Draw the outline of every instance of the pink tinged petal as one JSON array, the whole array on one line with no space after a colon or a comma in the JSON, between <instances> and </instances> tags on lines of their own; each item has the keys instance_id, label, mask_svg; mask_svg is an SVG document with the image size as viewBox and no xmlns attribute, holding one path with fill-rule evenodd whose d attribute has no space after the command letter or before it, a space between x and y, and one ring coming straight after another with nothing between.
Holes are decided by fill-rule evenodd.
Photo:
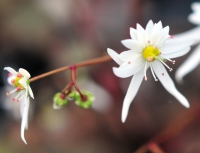
<instances>
[{"instance_id":1,"label":"pink tinged petal","mask_svg":"<svg viewBox=\"0 0 200 153\"><path fill-rule=\"evenodd\" d=\"M12 68L10 67L5 67L4 70L6 70L12 74L13 75L17 75L19 73Z\"/></svg>"},{"instance_id":2,"label":"pink tinged petal","mask_svg":"<svg viewBox=\"0 0 200 153\"><path fill-rule=\"evenodd\" d=\"M25 77L29 79L31 77L30 73L26 70L22 68L20 68L19 70L19 74L20 73Z\"/></svg>"},{"instance_id":3,"label":"pink tinged petal","mask_svg":"<svg viewBox=\"0 0 200 153\"><path fill-rule=\"evenodd\" d=\"M172 95L184 106L188 108L190 107L188 100L177 90L172 80L168 74L166 70L162 64L158 61L154 61L152 64L154 71L160 81L166 90ZM164 75L161 74L164 73Z\"/></svg>"},{"instance_id":4,"label":"pink tinged petal","mask_svg":"<svg viewBox=\"0 0 200 153\"><path fill-rule=\"evenodd\" d=\"M192 53L184 62L177 70L175 74L175 79L178 81L176 82L182 83L183 81L183 77L189 73L197 67L200 63L200 45L197 46L197 47Z\"/></svg>"},{"instance_id":5,"label":"pink tinged petal","mask_svg":"<svg viewBox=\"0 0 200 153\"><path fill-rule=\"evenodd\" d=\"M186 47L188 48L185 48L179 51L168 54L163 54L163 57L170 58L176 58L184 55L188 53L190 49L190 47ZM161 56L162 58L162 53Z\"/></svg>"},{"instance_id":6,"label":"pink tinged petal","mask_svg":"<svg viewBox=\"0 0 200 153\"><path fill-rule=\"evenodd\" d=\"M190 38L182 39L171 38L173 39L169 39L165 44L165 45L160 48L161 53L165 55L168 54L175 52L180 51L183 49L187 48L193 44L194 43L194 39Z\"/></svg>"},{"instance_id":7,"label":"pink tinged petal","mask_svg":"<svg viewBox=\"0 0 200 153\"><path fill-rule=\"evenodd\" d=\"M109 48L107 50L108 53L115 62L119 65L120 65L124 62L119 58L119 54L118 54L113 50Z\"/></svg>"},{"instance_id":8,"label":"pink tinged petal","mask_svg":"<svg viewBox=\"0 0 200 153\"><path fill-rule=\"evenodd\" d=\"M145 40L146 44L149 44L151 40L151 36L154 26L152 20L150 20L147 25L145 31Z\"/></svg>"},{"instance_id":9,"label":"pink tinged petal","mask_svg":"<svg viewBox=\"0 0 200 153\"><path fill-rule=\"evenodd\" d=\"M135 40L129 39L125 40L123 40L121 41L124 46L130 49L131 49L136 52L142 52L145 47L144 44L143 44L140 42Z\"/></svg>"},{"instance_id":10,"label":"pink tinged petal","mask_svg":"<svg viewBox=\"0 0 200 153\"><path fill-rule=\"evenodd\" d=\"M139 42L144 43L145 43L145 31L140 24L138 24L136 25L137 31L137 37Z\"/></svg>"},{"instance_id":11,"label":"pink tinged petal","mask_svg":"<svg viewBox=\"0 0 200 153\"><path fill-rule=\"evenodd\" d=\"M136 73L143 67L144 67L145 63L144 59L138 60L135 61L133 57L133 59L129 61L127 61L120 66L122 67L116 68L114 66L113 70L114 74L119 77L124 78L129 77Z\"/></svg>"},{"instance_id":12,"label":"pink tinged petal","mask_svg":"<svg viewBox=\"0 0 200 153\"><path fill-rule=\"evenodd\" d=\"M134 28L130 28L130 33L131 39L136 40L137 40L137 32Z\"/></svg>"},{"instance_id":13,"label":"pink tinged petal","mask_svg":"<svg viewBox=\"0 0 200 153\"><path fill-rule=\"evenodd\" d=\"M137 93L141 83L143 79L144 75L143 71L141 71L139 72L133 76L133 77L130 84L126 95L123 103L122 113L122 117L121 118L122 122L126 122L125 121L127 117L130 105L134 98L136 94Z\"/></svg>"},{"instance_id":14,"label":"pink tinged petal","mask_svg":"<svg viewBox=\"0 0 200 153\"><path fill-rule=\"evenodd\" d=\"M28 84L28 92L31 98L32 97L34 100L34 96L31 88Z\"/></svg>"},{"instance_id":15,"label":"pink tinged petal","mask_svg":"<svg viewBox=\"0 0 200 153\"><path fill-rule=\"evenodd\" d=\"M23 112L21 126L21 137L25 144L27 144L26 139L25 141L24 132L26 128L27 130L28 126L28 116L29 106L30 100L29 102L29 97L26 97L25 100L25 102L21 104L23 108Z\"/></svg>"},{"instance_id":16,"label":"pink tinged petal","mask_svg":"<svg viewBox=\"0 0 200 153\"><path fill-rule=\"evenodd\" d=\"M123 61L125 61L129 59L135 55L139 54L140 56L142 55L131 50L128 51L125 51L119 54L119 58Z\"/></svg>"}]
</instances>

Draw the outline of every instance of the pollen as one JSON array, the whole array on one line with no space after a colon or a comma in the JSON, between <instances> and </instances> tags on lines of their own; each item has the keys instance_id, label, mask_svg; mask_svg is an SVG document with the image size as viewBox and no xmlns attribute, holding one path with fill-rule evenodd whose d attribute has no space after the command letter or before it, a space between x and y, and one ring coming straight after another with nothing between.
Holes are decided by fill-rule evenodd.
<instances>
[{"instance_id":1,"label":"pollen","mask_svg":"<svg viewBox=\"0 0 200 153\"><path fill-rule=\"evenodd\" d=\"M157 59L157 55L158 57L161 53L157 47L153 46L149 46L144 49L142 54L144 59L145 59L149 62L152 62L156 60Z\"/></svg>"}]
</instances>

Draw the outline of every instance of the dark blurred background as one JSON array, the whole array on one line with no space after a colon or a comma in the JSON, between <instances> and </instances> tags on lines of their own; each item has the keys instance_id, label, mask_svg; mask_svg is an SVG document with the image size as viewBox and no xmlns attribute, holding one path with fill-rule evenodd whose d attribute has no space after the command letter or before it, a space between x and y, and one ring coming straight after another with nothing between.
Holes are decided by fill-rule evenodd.
<instances>
[{"instance_id":1,"label":"dark blurred background","mask_svg":"<svg viewBox=\"0 0 200 153\"><path fill-rule=\"evenodd\" d=\"M170 25L170 34L177 34L188 30L196 26L188 22L187 17L192 11L190 5L194 0L81 0L0 0L0 66L2 73L0 80L1 91L0 106L0 152L11 153L91 153L133 153L137 148L145 143L164 129L180 114L188 111L176 99L167 92L159 82L155 82L152 77L147 82L143 82L131 106L126 123L121 123L121 112L123 99L129 84L130 78L123 79L115 77L112 71L112 67L117 65L112 61L106 63L78 69L77 82L81 89L86 89L95 94L96 100L92 109L83 110L73 103L69 103L67 106L60 110L53 110L52 105L52 98L55 93L62 90L66 84L70 81L70 73L67 71L30 83L36 99L31 100L31 106L29 115L29 128L25 135L28 145L24 144L20 137L20 126L21 122L19 110L19 103L11 102L11 97L6 97L5 92L10 88L6 81L7 72L2 71L5 66L11 66L17 70L21 67L26 69L31 73L32 77L56 68L105 55L108 47L120 52L126 49L119 41L129 38L129 27L135 28L137 22L144 27L151 18L155 23L161 20L164 26ZM187 128L167 142L160 144L164 152L169 153L196 153L200 152L200 126L198 116L194 123L190 124ZM200 71L199 67L184 78L185 82L183 85L176 84L179 91L187 97L191 104L191 108L198 106L200 95L199 96L200 86ZM188 56L189 54L177 59L176 63L173 67L174 71ZM173 80L175 71L169 73ZM149 72L147 75L152 76Z\"/></svg>"}]
</instances>

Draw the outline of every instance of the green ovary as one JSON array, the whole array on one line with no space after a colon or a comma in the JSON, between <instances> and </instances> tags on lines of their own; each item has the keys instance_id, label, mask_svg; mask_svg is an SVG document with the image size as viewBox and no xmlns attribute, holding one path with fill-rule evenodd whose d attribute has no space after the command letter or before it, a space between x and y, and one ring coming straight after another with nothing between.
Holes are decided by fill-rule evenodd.
<instances>
[{"instance_id":1,"label":"green ovary","mask_svg":"<svg viewBox=\"0 0 200 153\"><path fill-rule=\"evenodd\" d=\"M14 85L16 87L20 87L22 91L24 88L19 82L19 80L23 79L20 77L16 77L14 80L13 86Z\"/></svg>"},{"instance_id":2,"label":"green ovary","mask_svg":"<svg viewBox=\"0 0 200 153\"><path fill-rule=\"evenodd\" d=\"M157 55L158 57L161 53L158 49L158 48L151 46L149 46L144 49L142 54L144 58L145 59L149 62L152 62L156 60L157 59Z\"/></svg>"}]
</instances>

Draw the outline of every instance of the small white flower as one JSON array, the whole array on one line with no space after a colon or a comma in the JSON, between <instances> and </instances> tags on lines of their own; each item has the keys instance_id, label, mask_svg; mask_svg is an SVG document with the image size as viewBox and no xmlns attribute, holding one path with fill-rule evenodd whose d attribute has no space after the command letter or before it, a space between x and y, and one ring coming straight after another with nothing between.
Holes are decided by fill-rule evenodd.
<instances>
[{"instance_id":1,"label":"small white flower","mask_svg":"<svg viewBox=\"0 0 200 153\"><path fill-rule=\"evenodd\" d=\"M31 77L28 71L22 68L19 69L19 72L15 71L13 68L9 67L5 67L4 70L7 70L9 73L8 79L8 83L12 85L15 89L9 92L7 92L7 95L13 94L17 94L16 95L12 100L16 102L20 102L20 110L22 119L21 126L21 137L25 144L27 144L26 139L25 141L24 133L25 129L28 129L28 115L30 100L29 101L29 96L33 98L34 98L33 93L31 89L29 83L30 85L29 78Z\"/></svg>"},{"instance_id":2,"label":"small white flower","mask_svg":"<svg viewBox=\"0 0 200 153\"><path fill-rule=\"evenodd\" d=\"M145 31L138 23L136 29L130 28L130 34L132 39L123 40L122 43L125 46L130 49L127 51L125 51L120 54L118 54L114 51L108 48L108 53L114 61L120 65L118 68L114 67L113 70L115 75L119 77L124 78L134 75L129 86L128 90L123 103L122 114L122 122L125 122L128 112L129 107L136 94L143 79L147 80L146 71L149 67L156 82L158 78L163 85L167 91L175 97L182 104L186 107L189 107L189 103L187 99L177 90L172 80L169 76L164 66L171 71L172 69L166 63L166 61L170 61L174 65L175 61L169 58L175 58L186 54L190 49L190 45L195 41L192 39L186 39L182 40L176 39L169 35L169 27L162 28L162 23L160 22L153 24L154 23L150 20L147 25Z\"/></svg>"},{"instance_id":3,"label":"small white flower","mask_svg":"<svg viewBox=\"0 0 200 153\"><path fill-rule=\"evenodd\" d=\"M177 82L182 83L183 81L183 77L189 73L197 67L200 63L200 43L194 50L192 53L184 62L177 70L175 74L175 79L176 77ZM199 43L200 39L200 2L194 2L196 3L192 3L191 7L194 12L189 15L188 20L192 23L197 24L198 26L190 30L183 33L177 35L176 37L183 38L187 38L192 37L196 39L196 43L195 44Z\"/></svg>"}]
</instances>

